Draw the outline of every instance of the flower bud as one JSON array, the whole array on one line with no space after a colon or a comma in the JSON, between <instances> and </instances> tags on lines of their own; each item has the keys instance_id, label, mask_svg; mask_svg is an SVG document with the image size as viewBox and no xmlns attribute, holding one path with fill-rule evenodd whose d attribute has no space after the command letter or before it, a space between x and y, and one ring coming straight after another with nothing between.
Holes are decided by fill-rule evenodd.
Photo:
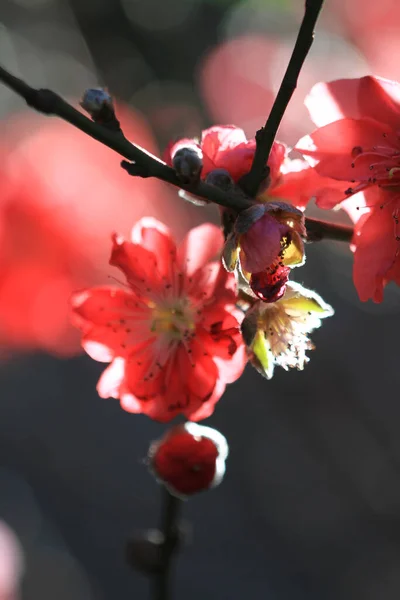
<instances>
[{"instance_id":1,"label":"flower bud","mask_svg":"<svg viewBox=\"0 0 400 600\"><path fill-rule=\"evenodd\" d=\"M225 461L228 454L228 447L227 442L223 435L214 429L191 422L173 427L159 440L152 443L148 453L150 467L156 478L162 482L173 495L184 497L214 487L221 482L225 471Z\"/></svg>"},{"instance_id":2,"label":"flower bud","mask_svg":"<svg viewBox=\"0 0 400 600\"><path fill-rule=\"evenodd\" d=\"M96 123L102 124L115 130L120 130L120 126L115 114L112 98L104 89L87 89L85 92L80 105L91 117Z\"/></svg>"},{"instance_id":3,"label":"flower bud","mask_svg":"<svg viewBox=\"0 0 400 600\"><path fill-rule=\"evenodd\" d=\"M176 171L179 178L184 184L196 183L200 178L200 173L203 165L202 158L202 151L198 146L192 145L193 146L182 147L176 151L172 158L172 165Z\"/></svg>"}]
</instances>

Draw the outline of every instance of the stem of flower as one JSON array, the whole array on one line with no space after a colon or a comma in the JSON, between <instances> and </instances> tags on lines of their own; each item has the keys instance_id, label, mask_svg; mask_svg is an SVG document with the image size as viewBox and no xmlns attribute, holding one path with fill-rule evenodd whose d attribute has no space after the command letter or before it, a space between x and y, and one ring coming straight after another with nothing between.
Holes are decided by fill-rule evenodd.
<instances>
[{"instance_id":1,"label":"stem of flower","mask_svg":"<svg viewBox=\"0 0 400 600\"><path fill-rule=\"evenodd\" d=\"M256 149L252 165L248 174L242 178L241 185L246 193L251 197L255 197L262 182L268 174L266 166L276 134L288 104L296 88L299 74L314 39L314 29L324 0L305 0L305 12L289 63L265 126L256 133Z\"/></svg>"},{"instance_id":2,"label":"stem of flower","mask_svg":"<svg viewBox=\"0 0 400 600\"><path fill-rule=\"evenodd\" d=\"M154 574L153 600L171 600L170 587L171 562L179 534L178 527L178 516L181 503L181 500L171 494L163 486L162 513L160 528L164 538L160 550L160 568L158 572Z\"/></svg>"},{"instance_id":3,"label":"stem of flower","mask_svg":"<svg viewBox=\"0 0 400 600\"><path fill-rule=\"evenodd\" d=\"M23 98L27 104L39 112L49 115L56 115L96 140L132 162L122 161L122 165L130 174L143 177L154 177L181 188L194 195L239 212L253 205L254 201L249 197L229 194L216 186L207 184L201 180L195 184L185 185L179 179L175 171L158 158L147 151L126 139L122 132L113 131L88 118L53 91L45 89L35 89L0 66L0 80L7 86ZM312 233L310 240L330 239L349 242L353 234L353 228L306 218L306 226L308 231L310 224ZM322 0L317 0L316 4L322 5Z\"/></svg>"},{"instance_id":4,"label":"stem of flower","mask_svg":"<svg viewBox=\"0 0 400 600\"><path fill-rule=\"evenodd\" d=\"M338 241L342 241L350 243L354 232L353 228L350 226L332 223L308 217L306 218L307 242L315 242L327 239Z\"/></svg>"}]
</instances>

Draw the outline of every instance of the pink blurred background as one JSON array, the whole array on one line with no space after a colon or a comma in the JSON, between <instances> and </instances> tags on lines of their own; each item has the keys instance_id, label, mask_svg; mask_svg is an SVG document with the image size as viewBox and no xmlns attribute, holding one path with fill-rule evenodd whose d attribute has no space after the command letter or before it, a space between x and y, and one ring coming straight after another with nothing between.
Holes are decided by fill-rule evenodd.
<instances>
[{"instance_id":1,"label":"pink blurred background","mask_svg":"<svg viewBox=\"0 0 400 600\"><path fill-rule=\"evenodd\" d=\"M147 582L124 565L123 546L131 530L156 523L158 515L157 489L141 464L150 440L160 435L159 426L121 411L115 402L99 400L94 387L102 367L80 355L79 338L68 322L70 292L89 285L112 282L116 271L107 265L112 231L128 235L132 222L146 214L162 219L180 239L191 225L218 218L216 207L197 208L179 199L175 190L158 181L131 178L119 167L120 157L57 119L34 114L11 92L0 84L0 517L7 523L0 530L0 600L3 571L13 579L17 595L24 557L23 600L147 598ZM307 264L297 274L299 281L317 290L336 310L336 316L316 334L317 349L304 373L278 373L270 383L249 372L228 390L209 424L220 428L232 444L227 481L214 493L185 507L187 516L195 525L194 545L179 558L176 598L231 600L248 596L273 599L398 600L400 592L400 462L398 386L399 289L388 285L383 305L361 304L352 284L352 254L345 244L325 243L309 246ZM77 104L86 87L105 86L118 100L118 111L127 137L159 155L171 139L195 136L213 123L239 125L250 138L265 121L290 56L302 16L304 0L0 0L0 63L36 87L50 87ZM313 46L278 134L280 140L290 145L313 128L302 101L314 82L373 74L400 80L400 4L395 0L326 0ZM311 205L309 213L348 223L341 211L326 215Z\"/></svg>"}]
</instances>

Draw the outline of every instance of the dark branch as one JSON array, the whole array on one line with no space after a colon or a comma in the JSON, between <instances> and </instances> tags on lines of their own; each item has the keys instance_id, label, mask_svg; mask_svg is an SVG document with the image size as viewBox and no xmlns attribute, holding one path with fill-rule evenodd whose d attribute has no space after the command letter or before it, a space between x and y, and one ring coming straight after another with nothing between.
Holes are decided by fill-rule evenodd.
<instances>
[{"instance_id":1,"label":"dark branch","mask_svg":"<svg viewBox=\"0 0 400 600\"><path fill-rule=\"evenodd\" d=\"M346 242L350 243L353 235L353 228L350 226L332 223L308 217L306 218L307 238L307 242L315 242L327 239Z\"/></svg>"},{"instance_id":2,"label":"dark branch","mask_svg":"<svg viewBox=\"0 0 400 600\"><path fill-rule=\"evenodd\" d=\"M154 575L153 600L170 600L171 598L169 582L171 573L171 561L177 544L177 540L179 536L178 525L178 516L181 500L171 494L165 489L163 489L163 500L161 524L161 531L163 535L163 541L160 550L160 569Z\"/></svg>"},{"instance_id":3,"label":"dark branch","mask_svg":"<svg viewBox=\"0 0 400 600\"><path fill-rule=\"evenodd\" d=\"M185 185L179 179L175 171L158 158L140 147L136 146L126 139L122 133L109 130L101 125L94 122L72 106L51 90L43 89L36 90L12 75L0 66L0 80L10 88L25 99L28 105L40 112L50 115L56 115L74 126L135 164L139 175L147 177L155 177L185 190L192 194L202 197L223 206L229 206L239 211L249 206L252 202L246 203L235 198L228 200L224 192L217 187L208 185L202 182L192 185Z\"/></svg>"},{"instance_id":4,"label":"dark branch","mask_svg":"<svg viewBox=\"0 0 400 600\"><path fill-rule=\"evenodd\" d=\"M256 150L250 172L242 179L241 184L246 193L252 197L256 196L261 183L268 175L268 170L266 166L276 134L288 104L296 88L299 74L314 39L314 29L324 0L306 0L305 7L305 12L292 55L274 103L265 125L256 135Z\"/></svg>"},{"instance_id":5,"label":"dark branch","mask_svg":"<svg viewBox=\"0 0 400 600\"><path fill-rule=\"evenodd\" d=\"M128 160L122 162L122 166L131 174L143 177L155 177L185 190L191 194L239 212L253 205L253 200L249 197L238 195L233 196L219 188L201 181L194 184L187 185L181 182L174 170L154 155L128 141L121 132L111 130L91 120L51 90L33 88L20 79L12 75L0 66L0 80L24 99L28 105L40 112L49 115L56 115L74 126L80 130L113 150ZM305 218L307 229L311 223L311 240L328 239L346 241L350 241L353 233L352 228L318 221Z\"/></svg>"}]
</instances>

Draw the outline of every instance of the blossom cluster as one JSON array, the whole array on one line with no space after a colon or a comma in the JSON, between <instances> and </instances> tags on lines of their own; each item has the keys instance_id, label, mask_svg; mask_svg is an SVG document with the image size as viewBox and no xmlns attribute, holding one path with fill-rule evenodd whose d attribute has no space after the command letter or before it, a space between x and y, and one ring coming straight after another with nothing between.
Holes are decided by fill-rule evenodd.
<instances>
[{"instance_id":1,"label":"blossom cluster","mask_svg":"<svg viewBox=\"0 0 400 600\"><path fill-rule=\"evenodd\" d=\"M88 354L96 360L110 363L97 384L100 397L116 397L126 411L146 414L159 421L169 421L181 413L194 422L203 419L212 413L227 384L239 378L248 360L264 377L271 378L275 367L302 369L307 361L306 350L313 348L308 336L332 310L318 295L289 280L293 268L302 265L305 259L304 242L306 235L303 210L313 190L325 180L304 160L291 160L286 145L275 141L268 163L268 174L251 206L238 214L224 208L221 213L224 232L217 226L208 224L192 229L180 244L176 244L169 230L153 218L144 218L135 224L129 241L116 233L113 237L110 264L120 269L126 281L125 287L108 286L78 291L72 298L72 321L83 333L82 344ZM241 179L250 170L256 147L255 140L247 140L242 130L232 126L216 126L204 131L201 141L183 139L169 146L166 157L184 184L202 179L230 194L246 195L240 186Z\"/></svg>"},{"instance_id":2,"label":"blossom cluster","mask_svg":"<svg viewBox=\"0 0 400 600\"><path fill-rule=\"evenodd\" d=\"M312 198L321 209L344 208L353 220L354 282L361 300L381 301L388 281L400 282L400 89L397 83L370 76L315 85L305 103L317 128L294 145L295 154L282 142L274 141L265 168L264 176L254 197L247 196L246 183L257 148L257 139L247 139L243 130L232 125L214 126L202 132L200 139L184 138L168 145L163 158L174 169L183 188L202 182L220 189L235 207L239 198L248 207L240 211L228 205L220 208L221 228L208 223L190 230L179 244L168 228L157 220L146 216L135 223L130 238L113 233L110 264L121 271L121 284L84 288L72 295L72 323L82 332L82 346L94 360L109 363L98 383L99 396L117 398L124 410L166 422L181 414L196 422L210 416L228 384L238 379L249 361L265 378L271 378L275 367L303 369L313 345L309 336L333 310L318 294L293 281L293 274L304 264L307 235L304 212ZM55 307L67 301L42 304L42 319L31 319L32 331L28 341L21 319L11 318L21 304L28 319L34 298L36 311L40 305L39 280L47 285L64 279L67 297L72 287L100 281L101 269L89 268L108 226L109 210L103 211L101 232L91 232L87 249L94 252L83 260L72 260L83 256L81 238L88 235L82 219L67 219L68 180L57 203L46 188L53 172L48 168L45 182L33 171L28 191L18 170L8 168L8 160L3 160L1 223L3 273L17 278L16 258L8 270L9 257L21 257L35 263L36 271L30 270L31 279L22 278L30 293L21 293L3 277L1 295L10 288L18 302L6 302L2 335L8 334L10 346L39 347L68 352L75 342L65 342L61 320L55 313ZM88 95L82 105L98 124L115 114L110 96ZM119 227L127 214L122 204L130 202L129 179L123 189L118 181L121 208ZM42 229L32 237L32 250L27 230L35 221ZM30 163L19 150L20 171L26 173ZM100 183L96 190L96 206L101 208L100 193L108 193ZM184 191L183 196L196 203L205 200ZM51 195L53 203L51 219L46 201ZM17 237L8 223L20 223ZM21 254L20 237L28 251ZM71 268L79 262L79 277Z\"/></svg>"}]
</instances>

